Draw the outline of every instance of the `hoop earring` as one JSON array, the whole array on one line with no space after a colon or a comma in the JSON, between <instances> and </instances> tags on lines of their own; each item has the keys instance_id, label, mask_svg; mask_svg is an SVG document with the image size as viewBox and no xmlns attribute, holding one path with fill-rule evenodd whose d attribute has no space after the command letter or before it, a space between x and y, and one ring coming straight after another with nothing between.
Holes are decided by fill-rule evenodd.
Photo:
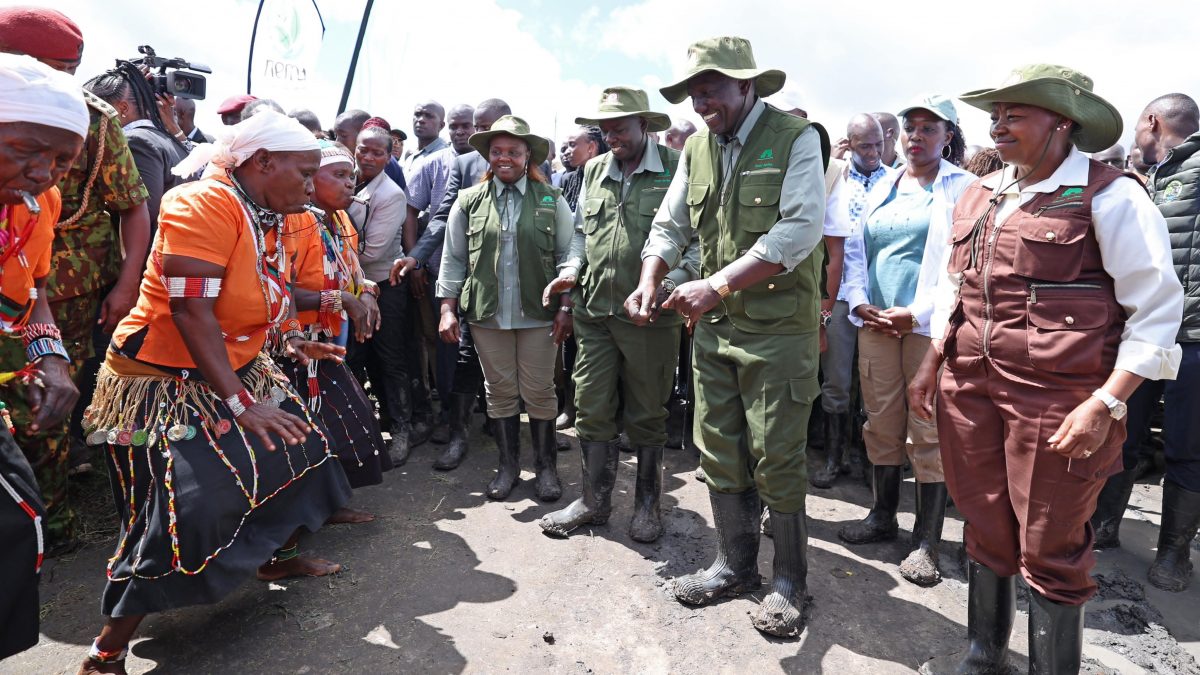
<instances>
[{"instance_id":1,"label":"hoop earring","mask_svg":"<svg viewBox=\"0 0 1200 675\"><path fill-rule=\"evenodd\" d=\"M943 149L941 153L942 158L947 160L952 156L952 151L949 145L945 145L947 146L943 146Z\"/></svg>"}]
</instances>

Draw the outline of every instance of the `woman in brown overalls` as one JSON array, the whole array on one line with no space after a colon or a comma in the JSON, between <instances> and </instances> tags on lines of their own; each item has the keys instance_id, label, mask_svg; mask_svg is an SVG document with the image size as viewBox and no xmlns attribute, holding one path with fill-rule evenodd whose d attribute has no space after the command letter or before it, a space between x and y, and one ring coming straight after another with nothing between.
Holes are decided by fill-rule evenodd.
<instances>
[{"instance_id":1,"label":"woman in brown overalls","mask_svg":"<svg viewBox=\"0 0 1200 675\"><path fill-rule=\"evenodd\" d=\"M1182 289L1173 271L1165 223L1139 184L1116 169L1089 159L1079 151L1101 151L1117 141L1123 127L1117 110L1092 92L1092 79L1062 66L1041 64L1016 69L1007 86L970 92L960 99L992 113L991 135L1007 167L970 185L955 207L946 277L939 286L931 329L932 347L909 390L911 408L928 417L935 406L948 490L968 524L965 534L969 565L968 648L964 654L928 662L921 672L1003 672L1015 610L1015 577L1019 572L1030 587L1029 673L1076 673L1082 656L1083 604L1094 594L1091 514L1106 477L1120 470L1126 399L1144 379L1173 379L1181 356L1174 340L1182 312Z\"/></svg>"}]
</instances>

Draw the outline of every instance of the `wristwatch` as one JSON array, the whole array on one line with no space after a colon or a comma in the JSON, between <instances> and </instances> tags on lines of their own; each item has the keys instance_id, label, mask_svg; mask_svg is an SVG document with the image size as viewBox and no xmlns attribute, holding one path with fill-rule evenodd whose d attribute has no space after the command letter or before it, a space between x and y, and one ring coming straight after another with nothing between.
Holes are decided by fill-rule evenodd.
<instances>
[{"instance_id":1,"label":"wristwatch","mask_svg":"<svg viewBox=\"0 0 1200 675\"><path fill-rule=\"evenodd\" d=\"M668 277L664 277L661 283L662 290L669 294L674 291L677 286L676 282Z\"/></svg>"},{"instance_id":2,"label":"wristwatch","mask_svg":"<svg viewBox=\"0 0 1200 675\"><path fill-rule=\"evenodd\" d=\"M826 328L829 326L832 320L832 311L823 309L820 312L820 323L821 327Z\"/></svg>"},{"instance_id":3,"label":"wristwatch","mask_svg":"<svg viewBox=\"0 0 1200 675\"><path fill-rule=\"evenodd\" d=\"M707 282L718 293L721 298L726 298L731 292L727 279L723 272L719 271L708 277Z\"/></svg>"},{"instance_id":4,"label":"wristwatch","mask_svg":"<svg viewBox=\"0 0 1200 675\"><path fill-rule=\"evenodd\" d=\"M1126 403L1118 399L1103 389L1104 388L1100 388L1092 392L1091 396L1098 399L1108 407L1111 417L1115 420L1120 420L1124 418L1128 412Z\"/></svg>"}]
</instances>

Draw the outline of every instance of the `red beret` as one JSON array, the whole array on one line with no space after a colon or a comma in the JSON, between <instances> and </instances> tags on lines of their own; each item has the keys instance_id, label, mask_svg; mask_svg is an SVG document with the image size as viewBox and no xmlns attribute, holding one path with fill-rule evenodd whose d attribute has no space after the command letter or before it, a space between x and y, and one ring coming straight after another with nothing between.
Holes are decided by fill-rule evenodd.
<instances>
[{"instance_id":1,"label":"red beret","mask_svg":"<svg viewBox=\"0 0 1200 675\"><path fill-rule=\"evenodd\" d=\"M0 9L0 50L28 55L35 58L42 58L70 62L78 61L82 56L83 38L80 29L73 21L60 12L49 8L30 6L13 6Z\"/></svg>"},{"instance_id":2,"label":"red beret","mask_svg":"<svg viewBox=\"0 0 1200 675\"><path fill-rule=\"evenodd\" d=\"M257 100L256 96L248 95L235 95L224 100L217 109L217 113L221 115L240 112L244 108L247 103Z\"/></svg>"}]
</instances>

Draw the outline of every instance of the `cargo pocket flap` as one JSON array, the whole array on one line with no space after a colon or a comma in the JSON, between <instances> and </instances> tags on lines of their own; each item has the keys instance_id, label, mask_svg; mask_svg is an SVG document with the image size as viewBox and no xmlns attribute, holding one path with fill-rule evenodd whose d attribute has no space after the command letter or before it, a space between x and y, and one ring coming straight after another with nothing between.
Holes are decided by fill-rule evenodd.
<instances>
[{"instance_id":1,"label":"cargo pocket flap","mask_svg":"<svg viewBox=\"0 0 1200 675\"><path fill-rule=\"evenodd\" d=\"M1064 296L1028 304L1028 315L1030 324L1040 329L1052 331L1065 330L1093 330L1108 324L1108 305L1102 299L1073 296Z\"/></svg>"},{"instance_id":2,"label":"cargo pocket flap","mask_svg":"<svg viewBox=\"0 0 1200 675\"><path fill-rule=\"evenodd\" d=\"M810 405L817 397L820 393L820 386L817 376L806 378L790 379L788 383L791 400L796 403Z\"/></svg>"},{"instance_id":3,"label":"cargo pocket flap","mask_svg":"<svg viewBox=\"0 0 1200 675\"><path fill-rule=\"evenodd\" d=\"M686 202L688 206L695 207L700 205L704 202L710 187L708 184L704 184L690 183L688 187Z\"/></svg>"}]
</instances>

